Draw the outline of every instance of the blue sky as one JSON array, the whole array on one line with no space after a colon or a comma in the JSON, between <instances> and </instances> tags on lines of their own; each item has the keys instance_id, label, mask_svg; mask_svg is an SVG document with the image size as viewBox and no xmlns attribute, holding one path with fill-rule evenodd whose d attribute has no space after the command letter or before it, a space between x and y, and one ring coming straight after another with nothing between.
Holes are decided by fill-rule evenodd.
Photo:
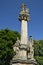
<instances>
[{"instance_id":1,"label":"blue sky","mask_svg":"<svg viewBox=\"0 0 43 65\"><path fill-rule=\"evenodd\" d=\"M33 39L40 40L38 39L43 39L43 0L0 0L0 30L3 29L7 28L11 30L14 30L15 32L15 30L19 32L20 32L20 25L21 25L18 19L19 14L20 10L20 7L22 3L25 3L30 10L30 22L28 22L28 36L32 35L33 37Z\"/></svg>"}]
</instances>

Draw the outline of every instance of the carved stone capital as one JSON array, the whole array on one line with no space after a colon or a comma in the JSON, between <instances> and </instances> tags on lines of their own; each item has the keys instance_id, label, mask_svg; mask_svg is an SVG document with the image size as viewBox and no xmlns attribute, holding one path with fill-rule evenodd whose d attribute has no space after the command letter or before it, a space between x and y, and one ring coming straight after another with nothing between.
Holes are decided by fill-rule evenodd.
<instances>
[{"instance_id":1,"label":"carved stone capital","mask_svg":"<svg viewBox=\"0 0 43 65\"><path fill-rule=\"evenodd\" d=\"M26 20L24 21L29 21L30 19L30 17L28 15L24 14L20 15L19 14L19 19L18 17L19 21Z\"/></svg>"}]
</instances>

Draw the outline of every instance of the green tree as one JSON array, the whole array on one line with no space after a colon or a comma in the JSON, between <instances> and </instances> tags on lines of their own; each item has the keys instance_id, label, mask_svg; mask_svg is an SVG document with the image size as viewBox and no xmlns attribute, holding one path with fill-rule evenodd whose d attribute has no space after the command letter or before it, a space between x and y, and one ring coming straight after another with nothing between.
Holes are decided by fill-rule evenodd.
<instances>
[{"instance_id":1,"label":"green tree","mask_svg":"<svg viewBox=\"0 0 43 65\"><path fill-rule=\"evenodd\" d=\"M35 54L35 58L37 62L37 65L43 65L43 40L37 40L39 41L34 40L34 46L35 50L34 48Z\"/></svg>"},{"instance_id":2,"label":"green tree","mask_svg":"<svg viewBox=\"0 0 43 65\"><path fill-rule=\"evenodd\" d=\"M12 59L13 55L13 45L16 41L17 37L21 38L20 37L20 34L18 32L9 30L7 29L3 29L5 30L0 30L0 65L10 65L10 60Z\"/></svg>"}]
</instances>

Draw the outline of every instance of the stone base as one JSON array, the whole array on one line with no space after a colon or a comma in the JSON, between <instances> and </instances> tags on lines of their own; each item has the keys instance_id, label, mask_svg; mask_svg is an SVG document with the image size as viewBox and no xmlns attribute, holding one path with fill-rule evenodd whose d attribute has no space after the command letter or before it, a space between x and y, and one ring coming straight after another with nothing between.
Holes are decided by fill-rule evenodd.
<instances>
[{"instance_id":1,"label":"stone base","mask_svg":"<svg viewBox=\"0 0 43 65\"><path fill-rule=\"evenodd\" d=\"M22 60L16 59L18 60L12 60L11 65L33 65L37 64L35 60L30 60L32 59L26 60Z\"/></svg>"},{"instance_id":2,"label":"stone base","mask_svg":"<svg viewBox=\"0 0 43 65\"><path fill-rule=\"evenodd\" d=\"M22 64L19 63L15 64L11 64L14 65L35 65L33 64Z\"/></svg>"}]
</instances>

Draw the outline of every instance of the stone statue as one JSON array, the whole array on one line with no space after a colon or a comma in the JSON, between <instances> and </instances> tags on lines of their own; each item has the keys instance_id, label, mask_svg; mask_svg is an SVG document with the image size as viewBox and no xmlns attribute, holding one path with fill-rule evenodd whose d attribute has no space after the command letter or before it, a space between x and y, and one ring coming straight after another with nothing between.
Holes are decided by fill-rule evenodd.
<instances>
[{"instance_id":1,"label":"stone statue","mask_svg":"<svg viewBox=\"0 0 43 65\"><path fill-rule=\"evenodd\" d=\"M13 47L14 53L14 57L19 57L19 50L20 52L19 48L20 44L20 41L17 37L17 40Z\"/></svg>"},{"instance_id":2,"label":"stone statue","mask_svg":"<svg viewBox=\"0 0 43 65\"><path fill-rule=\"evenodd\" d=\"M34 57L34 49L33 45L34 45L32 38L32 36L30 36L30 40L29 44L30 48L30 54L32 61Z\"/></svg>"}]
</instances>

